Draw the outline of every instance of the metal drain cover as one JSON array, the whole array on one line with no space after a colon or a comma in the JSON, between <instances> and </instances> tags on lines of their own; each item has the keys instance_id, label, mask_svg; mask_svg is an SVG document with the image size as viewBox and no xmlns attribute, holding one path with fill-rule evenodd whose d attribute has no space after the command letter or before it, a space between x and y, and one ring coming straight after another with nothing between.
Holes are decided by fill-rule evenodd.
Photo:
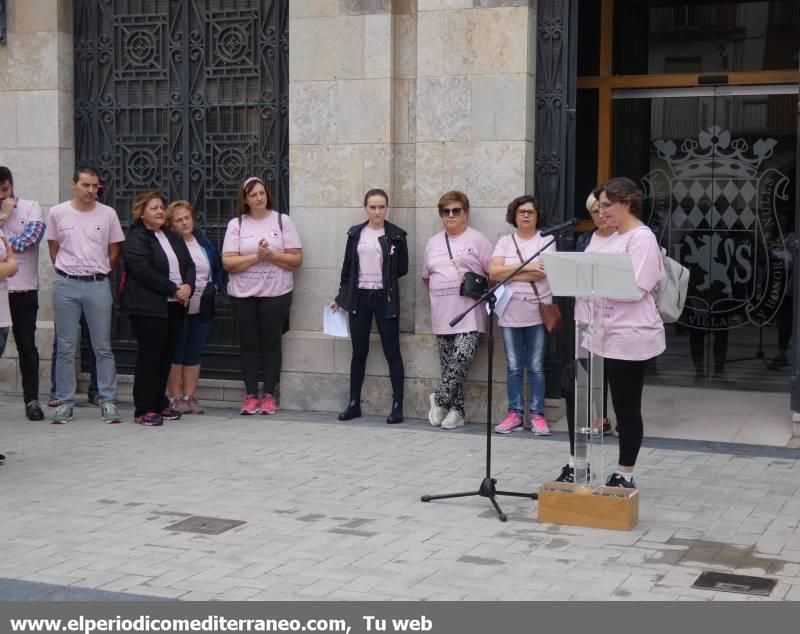
<instances>
[{"instance_id":1,"label":"metal drain cover","mask_svg":"<svg viewBox=\"0 0 800 634\"><path fill-rule=\"evenodd\" d=\"M199 516L192 516L168 526L164 530L194 533L206 535L217 535L237 527L246 523L245 521Z\"/></svg>"},{"instance_id":2,"label":"metal drain cover","mask_svg":"<svg viewBox=\"0 0 800 634\"><path fill-rule=\"evenodd\" d=\"M701 574L692 585L693 588L762 596L769 596L776 585L778 580L760 577L740 575L718 572L706 571Z\"/></svg>"}]
</instances>

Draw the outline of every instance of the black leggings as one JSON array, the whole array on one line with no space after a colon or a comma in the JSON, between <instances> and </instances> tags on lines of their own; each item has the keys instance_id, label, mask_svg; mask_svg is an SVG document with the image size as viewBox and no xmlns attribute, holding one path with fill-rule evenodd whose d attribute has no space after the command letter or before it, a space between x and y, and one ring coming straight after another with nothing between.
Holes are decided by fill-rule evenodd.
<instances>
[{"instance_id":1,"label":"black leggings","mask_svg":"<svg viewBox=\"0 0 800 634\"><path fill-rule=\"evenodd\" d=\"M604 366L606 375L608 379L612 402L617 418L617 429L619 436L619 456L618 465L631 468L635 465L642 442L643 434L643 423L641 408L645 372L649 360L637 361L612 359L606 358Z\"/></svg>"},{"instance_id":2,"label":"black leggings","mask_svg":"<svg viewBox=\"0 0 800 634\"><path fill-rule=\"evenodd\" d=\"M373 318L376 322L384 354L388 364L394 400L402 400L404 392L404 367L400 349L399 328L399 318L386 318L386 308L383 290L372 290L358 289L357 294L357 303L355 313L350 312L349 321L353 354L351 362L350 383L350 400L359 401L364 380L369 349L369 339Z\"/></svg>"},{"instance_id":3,"label":"black leggings","mask_svg":"<svg viewBox=\"0 0 800 634\"><path fill-rule=\"evenodd\" d=\"M282 337L284 324L288 316L292 300L292 292L276 297L263 297L231 298L239 332L241 364L246 393L258 396L258 387L259 373L263 371L264 394L274 394L275 387L279 381L282 363Z\"/></svg>"},{"instance_id":4,"label":"black leggings","mask_svg":"<svg viewBox=\"0 0 800 634\"><path fill-rule=\"evenodd\" d=\"M643 421L641 413L641 405L645 371L649 360L639 361L630 361L605 358L604 363L604 382L610 390L613 404L617 419L617 429L619 436L619 465L634 467L642 443L643 433ZM565 392L570 448L570 455L574 456L575 409L574 404L574 376L565 385ZM606 407L606 399L604 398L602 415L607 416Z\"/></svg>"}]
</instances>

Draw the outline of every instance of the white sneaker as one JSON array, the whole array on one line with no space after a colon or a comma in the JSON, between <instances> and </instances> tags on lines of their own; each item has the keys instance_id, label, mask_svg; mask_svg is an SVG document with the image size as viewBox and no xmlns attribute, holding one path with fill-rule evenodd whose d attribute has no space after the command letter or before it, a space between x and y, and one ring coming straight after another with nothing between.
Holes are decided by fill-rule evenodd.
<instances>
[{"instance_id":1,"label":"white sneaker","mask_svg":"<svg viewBox=\"0 0 800 634\"><path fill-rule=\"evenodd\" d=\"M429 399L431 407L428 413L428 419L431 425L438 428L449 412L446 408L436 405L435 398L435 394L431 392Z\"/></svg>"},{"instance_id":2,"label":"white sneaker","mask_svg":"<svg viewBox=\"0 0 800 634\"><path fill-rule=\"evenodd\" d=\"M458 427L463 427L465 423L464 417L456 410L450 410L446 416L441 423L441 429L454 429Z\"/></svg>"}]
</instances>

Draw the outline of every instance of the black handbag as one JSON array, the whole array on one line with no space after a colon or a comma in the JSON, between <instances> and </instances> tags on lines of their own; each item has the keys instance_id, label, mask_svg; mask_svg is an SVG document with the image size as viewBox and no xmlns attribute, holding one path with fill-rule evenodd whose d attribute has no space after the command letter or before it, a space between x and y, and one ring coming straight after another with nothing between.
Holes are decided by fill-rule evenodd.
<instances>
[{"instance_id":1,"label":"black handbag","mask_svg":"<svg viewBox=\"0 0 800 634\"><path fill-rule=\"evenodd\" d=\"M459 295L468 297L479 300L488 289L489 283L488 278L470 271L463 274L461 283L459 287ZM445 231L445 237L449 258L459 272L458 266L452 254L447 233Z\"/></svg>"}]
</instances>

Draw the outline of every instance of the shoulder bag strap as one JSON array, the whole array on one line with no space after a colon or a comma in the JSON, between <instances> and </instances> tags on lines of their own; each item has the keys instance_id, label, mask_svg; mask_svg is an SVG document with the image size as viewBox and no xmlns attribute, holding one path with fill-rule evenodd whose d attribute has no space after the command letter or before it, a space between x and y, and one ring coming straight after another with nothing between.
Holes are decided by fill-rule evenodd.
<instances>
[{"instance_id":1,"label":"shoulder bag strap","mask_svg":"<svg viewBox=\"0 0 800 634\"><path fill-rule=\"evenodd\" d=\"M450 261L451 261L459 274L461 276L461 272L457 262L453 257L451 249L447 232L445 230L445 239L448 253Z\"/></svg>"},{"instance_id":2,"label":"shoulder bag strap","mask_svg":"<svg viewBox=\"0 0 800 634\"><path fill-rule=\"evenodd\" d=\"M513 233L512 232L511 237L515 247L516 252L521 264L526 260L521 253L517 242ZM540 296L536 285L534 281L530 280L529 282L532 288L537 299L537 301L541 302Z\"/></svg>"}]
</instances>

